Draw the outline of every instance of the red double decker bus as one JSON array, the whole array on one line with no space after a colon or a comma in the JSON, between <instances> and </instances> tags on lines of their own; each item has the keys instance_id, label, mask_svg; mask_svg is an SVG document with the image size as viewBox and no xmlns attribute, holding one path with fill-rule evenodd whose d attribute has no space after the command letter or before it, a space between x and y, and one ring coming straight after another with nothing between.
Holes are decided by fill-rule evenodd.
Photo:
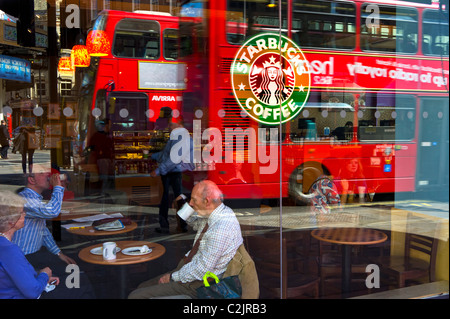
<instances>
[{"instance_id":1,"label":"red double decker bus","mask_svg":"<svg viewBox=\"0 0 450 319\"><path fill-rule=\"evenodd\" d=\"M184 78L184 69L178 61L178 18L166 13L146 11L127 12L123 11L105 10L100 13L94 23L93 30L105 30L111 48L104 57L91 57L90 67L81 70L82 76L79 95L79 127L78 148L79 152L87 149L91 137L96 131L96 122L109 118L111 125L111 132L114 142L114 163L115 187L128 193L129 197L133 194L142 194L151 192L150 201L156 203L159 195L159 188L151 189L156 182L147 174L153 169L149 154L161 148L168 135L168 123L181 108L181 93L185 86ZM79 165L80 169L91 172L90 185L96 180L96 171L95 162L84 157L78 160L83 164L87 162L92 165Z\"/></svg>"},{"instance_id":2,"label":"red double decker bus","mask_svg":"<svg viewBox=\"0 0 450 319\"><path fill-rule=\"evenodd\" d=\"M180 23L180 59L187 64L187 86L183 96L183 110L191 112L194 132L209 132L197 135L197 144L201 141L196 160L207 176L219 184L227 198L269 198L288 197L292 190L301 190L307 194L313 180L323 173L332 175L336 180L347 180L355 186L340 186L340 192L350 195L363 191L371 198L392 198L393 194L411 194L415 192L435 192L441 196L448 192L448 124L448 42L448 8L439 5L387 0L371 1L286 0L273 2L277 6L267 7L268 2L226 0L204 1L189 0L182 3ZM257 77L264 67L276 64L278 60L285 74L286 95L303 92L276 111L276 103L264 101ZM309 75L309 82L288 82L292 69L299 75ZM287 42L292 42L302 49L305 59L300 61L295 49L287 48ZM289 108L302 110L289 118ZM253 143L266 150L255 153ZM270 123L264 120L275 114L276 120ZM267 32L269 39L255 38ZM278 138L270 140L271 128ZM266 60L255 67L257 58ZM297 104L301 98L307 100L304 105ZM247 69L255 73L241 75Z\"/></svg>"}]
</instances>

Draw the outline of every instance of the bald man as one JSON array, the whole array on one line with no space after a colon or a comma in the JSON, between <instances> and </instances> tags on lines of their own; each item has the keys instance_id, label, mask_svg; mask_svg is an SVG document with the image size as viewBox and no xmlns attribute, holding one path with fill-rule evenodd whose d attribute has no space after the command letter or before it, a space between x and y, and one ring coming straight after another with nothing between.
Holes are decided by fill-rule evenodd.
<instances>
[{"instance_id":1,"label":"bald man","mask_svg":"<svg viewBox=\"0 0 450 319\"><path fill-rule=\"evenodd\" d=\"M221 277L227 268L228 264L232 259L243 240L239 223L233 211L222 202L223 195L215 183L207 179L195 185L192 192L190 204L196 212L186 222L197 231L192 249L188 252L175 270L143 283L134 291L130 294L129 299L143 299L157 297L180 295L187 295L193 298L197 297L196 289L204 284L202 280L205 273L210 271Z\"/></svg>"}]
</instances>

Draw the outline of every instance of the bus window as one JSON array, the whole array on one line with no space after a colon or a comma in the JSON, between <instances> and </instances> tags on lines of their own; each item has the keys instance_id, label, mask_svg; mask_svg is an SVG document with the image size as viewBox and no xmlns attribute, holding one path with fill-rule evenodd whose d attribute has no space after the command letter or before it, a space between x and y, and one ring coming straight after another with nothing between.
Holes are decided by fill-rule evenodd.
<instances>
[{"instance_id":1,"label":"bus window","mask_svg":"<svg viewBox=\"0 0 450 319\"><path fill-rule=\"evenodd\" d=\"M160 27L159 23L155 21L151 21L131 19L123 19L116 24L115 37L113 45L113 55L120 57L128 57L154 59L158 59L160 56Z\"/></svg>"},{"instance_id":2,"label":"bus window","mask_svg":"<svg viewBox=\"0 0 450 319\"><path fill-rule=\"evenodd\" d=\"M100 14L95 21L93 28L93 30L105 30L106 25L107 21L107 15L105 14Z\"/></svg>"},{"instance_id":3,"label":"bus window","mask_svg":"<svg viewBox=\"0 0 450 319\"><path fill-rule=\"evenodd\" d=\"M230 44L242 44L250 37L257 34L263 30L266 32L279 32L280 23L279 18L279 8L268 8L265 2L229 0L227 1L226 26L227 39ZM282 22L282 29L287 29L287 19L284 18ZM286 6L283 6L282 11L282 16L287 17L286 10Z\"/></svg>"},{"instance_id":4,"label":"bus window","mask_svg":"<svg viewBox=\"0 0 450 319\"><path fill-rule=\"evenodd\" d=\"M166 60L176 60L178 57L178 31L175 29L165 29L163 32L163 55Z\"/></svg>"},{"instance_id":5,"label":"bus window","mask_svg":"<svg viewBox=\"0 0 450 319\"><path fill-rule=\"evenodd\" d=\"M358 133L360 141L409 141L413 139L415 134L416 100L411 96L403 96L390 94L374 93L367 93L361 100L358 113Z\"/></svg>"},{"instance_id":6,"label":"bus window","mask_svg":"<svg viewBox=\"0 0 450 319\"><path fill-rule=\"evenodd\" d=\"M427 55L448 56L449 52L449 30L448 17L446 17L444 13L437 10L425 10L423 14L423 27L422 50L423 54Z\"/></svg>"},{"instance_id":7,"label":"bus window","mask_svg":"<svg viewBox=\"0 0 450 319\"><path fill-rule=\"evenodd\" d=\"M366 7L370 4L363 4L361 8L361 49L369 51L380 51L406 53L416 53L418 45L418 13L416 9L397 6L396 7L384 6L380 6L380 13L379 26L366 23L371 20L371 16L372 11Z\"/></svg>"},{"instance_id":8,"label":"bus window","mask_svg":"<svg viewBox=\"0 0 450 319\"><path fill-rule=\"evenodd\" d=\"M307 0L300 3L294 3L293 14L293 20L297 22L297 28L293 27L299 31L294 34L294 40L303 47L329 48L346 49L352 49L355 47L356 23L356 10L354 4L346 2L332 1L319 1ZM296 35L299 38L295 39Z\"/></svg>"},{"instance_id":9,"label":"bus window","mask_svg":"<svg viewBox=\"0 0 450 319\"><path fill-rule=\"evenodd\" d=\"M108 98L109 102L108 114L104 117L109 117L112 123L111 127L112 131L131 131L152 130L154 127L154 123L149 121L148 117L146 116L148 108L148 98L146 94L140 93L111 93Z\"/></svg>"},{"instance_id":10,"label":"bus window","mask_svg":"<svg viewBox=\"0 0 450 319\"><path fill-rule=\"evenodd\" d=\"M347 2L306 0L301 3L294 3L292 27L293 40L303 47L335 48L344 49L351 49L355 47L356 17L355 5ZM245 2L233 0L229 0L227 14L227 39L230 44L242 44L247 38L260 32L279 32L280 23L278 15L278 9L274 10L268 9L265 3ZM284 18L281 25L281 31L287 34L287 19ZM286 10L285 6L281 9ZM281 14L286 17L285 13Z\"/></svg>"},{"instance_id":11,"label":"bus window","mask_svg":"<svg viewBox=\"0 0 450 319\"><path fill-rule=\"evenodd\" d=\"M353 136L354 100L354 94L342 92L311 92L310 97L304 108L298 117L291 122L291 138L295 143L303 140L319 140L334 139L344 141L352 140Z\"/></svg>"}]
</instances>

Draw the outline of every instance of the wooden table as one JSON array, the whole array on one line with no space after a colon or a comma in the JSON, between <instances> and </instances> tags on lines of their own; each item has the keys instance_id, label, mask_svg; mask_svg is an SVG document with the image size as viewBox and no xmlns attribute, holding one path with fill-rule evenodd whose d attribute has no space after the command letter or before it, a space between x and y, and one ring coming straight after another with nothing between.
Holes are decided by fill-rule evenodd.
<instances>
[{"instance_id":1,"label":"wooden table","mask_svg":"<svg viewBox=\"0 0 450 319\"><path fill-rule=\"evenodd\" d=\"M165 247L159 244L145 241L116 241L117 246L122 250L129 247L140 246L146 245L153 250L151 253L145 255L133 256L124 255L122 252L118 252L115 260L103 260L103 255L95 255L90 252L93 248L102 247L102 244L96 244L82 249L78 255L80 259L86 262L99 265L116 266L120 266L120 275L121 295L122 299L127 297L127 287L125 267L127 265L142 263L157 259L163 255L166 251Z\"/></svg>"},{"instance_id":2,"label":"wooden table","mask_svg":"<svg viewBox=\"0 0 450 319\"><path fill-rule=\"evenodd\" d=\"M369 245L381 243L387 240L387 235L380 231L368 228L320 228L312 231L311 236L319 240L331 243L340 244L343 246L342 259L342 291L344 295L350 293L351 273L351 247L354 245Z\"/></svg>"},{"instance_id":3,"label":"wooden table","mask_svg":"<svg viewBox=\"0 0 450 319\"><path fill-rule=\"evenodd\" d=\"M95 230L93 226L88 226L83 228L69 229L66 230L71 233L76 235L89 236L106 236L119 234L128 232L132 231L137 228L137 223L133 221L132 221L130 225L126 225L123 229L119 230L109 231L103 231Z\"/></svg>"}]
</instances>

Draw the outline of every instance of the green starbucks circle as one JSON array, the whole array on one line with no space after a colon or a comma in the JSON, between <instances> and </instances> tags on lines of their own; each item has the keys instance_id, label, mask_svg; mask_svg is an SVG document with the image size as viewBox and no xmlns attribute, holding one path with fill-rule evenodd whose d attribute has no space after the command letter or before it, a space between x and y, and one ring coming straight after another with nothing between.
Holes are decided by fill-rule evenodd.
<instances>
[{"instance_id":1,"label":"green starbucks circle","mask_svg":"<svg viewBox=\"0 0 450 319\"><path fill-rule=\"evenodd\" d=\"M233 93L239 105L250 117L259 122L270 125L275 125L292 120L300 113L309 96L311 79L310 78L309 64L300 48L287 37L269 33L264 33L250 38L239 50L235 56L231 69L231 80Z\"/></svg>"}]
</instances>

